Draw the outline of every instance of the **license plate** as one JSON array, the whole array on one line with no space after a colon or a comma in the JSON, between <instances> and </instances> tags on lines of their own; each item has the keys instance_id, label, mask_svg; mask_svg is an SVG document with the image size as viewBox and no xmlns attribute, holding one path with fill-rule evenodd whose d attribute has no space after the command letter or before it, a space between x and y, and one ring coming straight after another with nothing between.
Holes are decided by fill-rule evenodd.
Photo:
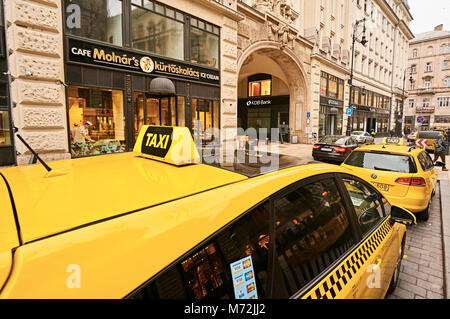
<instances>
[{"instance_id":1,"label":"license plate","mask_svg":"<svg viewBox=\"0 0 450 319\"><path fill-rule=\"evenodd\" d=\"M329 148L321 148L322 152L323 151L331 152L333 150Z\"/></svg>"},{"instance_id":2,"label":"license plate","mask_svg":"<svg viewBox=\"0 0 450 319\"><path fill-rule=\"evenodd\" d=\"M375 186L376 187L381 190L385 191L389 191L389 189L390 185L388 184L373 182L372 182Z\"/></svg>"}]
</instances>

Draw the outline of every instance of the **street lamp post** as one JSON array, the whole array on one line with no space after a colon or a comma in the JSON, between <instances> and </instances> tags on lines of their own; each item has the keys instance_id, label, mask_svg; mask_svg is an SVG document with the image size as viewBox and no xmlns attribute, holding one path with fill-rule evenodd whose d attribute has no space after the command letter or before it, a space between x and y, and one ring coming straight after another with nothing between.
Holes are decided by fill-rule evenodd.
<instances>
[{"instance_id":1,"label":"street lamp post","mask_svg":"<svg viewBox=\"0 0 450 319\"><path fill-rule=\"evenodd\" d=\"M402 100L399 111L397 109L396 116L396 120L395 131L397 136L400 137L402 136L402 125L404 109L405 91L406 73L407 69L405 69L404 74L403 80L402 95ZM409 80L411 84L413 82L412 73L412 69Z\"/></svg>"},{"instance_id":2,"label":"street lamp post","mask_svg":"<svg viewBox=\"0 0 450 319\"><path fill-rule=\"evenodd\" d=\"M365 34L366 29L365 24L365 22L366 18L364 18L360 20L357 20L354 26L352 38L352 50L351 65L350 78L348 81L349 87L350 85L349 104L349 108L353 108L353 103L351 94L352 90L353 71L354 63L354 57L355 43L359 35L356 35L358 25L363 22L364 24L362 33L362 37L360 42L364 47L367 42ZM351 127L352 115L349 115L347 121L347 125L346 136L350 136L351 134Z\"/></svg>"}]
</instances>

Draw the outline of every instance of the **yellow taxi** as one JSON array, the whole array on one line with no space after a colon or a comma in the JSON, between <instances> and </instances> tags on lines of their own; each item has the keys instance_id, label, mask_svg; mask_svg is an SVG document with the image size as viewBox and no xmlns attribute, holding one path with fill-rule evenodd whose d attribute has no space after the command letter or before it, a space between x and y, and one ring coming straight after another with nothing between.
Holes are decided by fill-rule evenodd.
<instances>
[{"instance_id":1,"label":"yellow taxi","mask_svg":"<svg viewBox=\"0 0 450 319\"><path fill-rule=\"evenodd\" d=\"M421 220L428 220L431 199L434 194L438 173L429 154L421 148L413 146L404 146L404 139L392 138L385 138L382 144L366 144L354 150L341 166L345 168L369 182L374 186L394 205L400 205L412 212Z\"/></svg>"},{"instance_id":2,"label":"yellow taxi","mask_svg":"<svg viewBox=\"0 0 450 319\"><path fill-rule=\"evenodd\" d=\"M143 126L133 152L51 162L48 174L40 164L0 169L0 298L134 298L141 299L182 298L187 299L220 298L241 299L277 298L382 298L396 286L406 238L406 224L416 223L414 215L407 210L391 204L375 187L340 166L315 163L282 155L236 152L233 164L204 164L187 128Z\"/></svg>"},{"instance_id":3,"label":"yellow taxi","mask_svg":"<svg viewBox=\"0 0 450 319\"><path fill-rule=\"evenodd\" d=\"M440 131L436 130L437 131L419 131L416 136L414 140L415 144L420 147L424 147L426 151L433 153L435 149L435 141L438 139L442 139L446 136L444 136L444 131Z\"/></svg>"}]
</instances>

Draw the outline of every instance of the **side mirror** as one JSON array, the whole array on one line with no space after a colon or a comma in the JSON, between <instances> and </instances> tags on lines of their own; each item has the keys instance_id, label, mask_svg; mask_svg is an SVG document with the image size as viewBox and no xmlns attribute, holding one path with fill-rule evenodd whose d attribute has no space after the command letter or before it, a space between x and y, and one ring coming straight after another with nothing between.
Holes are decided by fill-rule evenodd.
<instances>
[{"instance_id":1,"label":"side mirror","mask_svg":"<svg viewBox=\"0 0 450 319\"><path fill-rule=\"evenodd\" d=\"M391 209L391 221L398 222L407 225L416 224L416 219L415 215L411 212L403 208L396 206L392 206Z\"/></svg>"}]
</instances>

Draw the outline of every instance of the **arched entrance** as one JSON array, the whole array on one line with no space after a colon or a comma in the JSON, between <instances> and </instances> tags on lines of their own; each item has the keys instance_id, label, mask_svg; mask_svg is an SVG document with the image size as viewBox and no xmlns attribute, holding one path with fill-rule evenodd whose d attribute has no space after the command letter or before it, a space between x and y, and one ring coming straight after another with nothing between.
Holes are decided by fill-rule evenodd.
<instances>
[{"instance_id":1,"label":"arched entrance","mask_svg":"<svg viewBox=\"0 0 450 319\"><path fill-rule=\"evenodd\" d=\"M281 47L279 42L263 41L252 44L244 51L238 61L238 126L246 129L250 127L259 128L274 128L279 127L285 140L292 141L292 136L297 136L299 142L307 142L307 125L306 121L307 115L308 87L303 66L293 51L286 47Z\"/></svg>"}]
</instances>

